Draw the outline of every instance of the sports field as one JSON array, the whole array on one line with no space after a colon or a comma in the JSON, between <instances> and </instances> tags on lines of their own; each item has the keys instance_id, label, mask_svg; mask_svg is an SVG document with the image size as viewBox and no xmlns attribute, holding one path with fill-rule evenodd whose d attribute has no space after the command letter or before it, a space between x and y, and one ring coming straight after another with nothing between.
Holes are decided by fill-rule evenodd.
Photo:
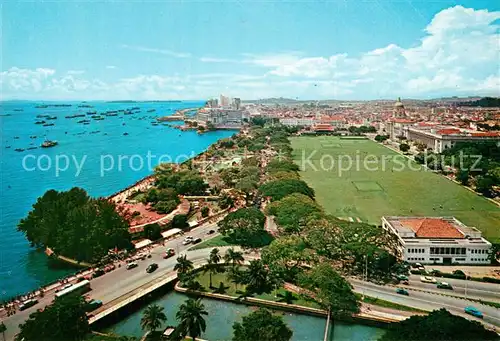
<instances>
[{"instance_id":1,"label":"sports field","mask_svg":"<svg viewBox=\"0 0 500 341\"><path fill-rule=\"evenodd\" d=\"M320 137L295 137L291 139L295 161L301 168L301 177L315 190L317 200L327 212L337 217L352 221L362 221L374 224L380 224L380 218L387 215L416 216L453 216L470 226L474 226L483 232L483 236L493 242L500 242L500 207L441 176L426 170L397 153L375 142L365 139L343 139L339 137L322 136Z\"/></svg>"}]
</instances>

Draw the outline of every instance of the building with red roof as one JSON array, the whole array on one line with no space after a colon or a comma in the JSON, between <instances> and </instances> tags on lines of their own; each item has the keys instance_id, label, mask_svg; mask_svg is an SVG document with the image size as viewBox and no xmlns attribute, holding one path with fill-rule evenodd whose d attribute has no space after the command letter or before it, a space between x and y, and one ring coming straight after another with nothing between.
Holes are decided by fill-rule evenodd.
<instances>
[{"instance_id":1,"label":"building with red roof","mask_svg":"<svg viewBox=\"0 0 500 341\"><path fill-rule=\"evenodd\" d=\"M491 251L491 244L481 236L481 232L474 227L467 226L453 217L404 217L388 216L382 218L382 227L397 236L399 243L399 249L403 259L411 263L434 264L490 264L489 256Z\"/></svg>"}]
</instances>

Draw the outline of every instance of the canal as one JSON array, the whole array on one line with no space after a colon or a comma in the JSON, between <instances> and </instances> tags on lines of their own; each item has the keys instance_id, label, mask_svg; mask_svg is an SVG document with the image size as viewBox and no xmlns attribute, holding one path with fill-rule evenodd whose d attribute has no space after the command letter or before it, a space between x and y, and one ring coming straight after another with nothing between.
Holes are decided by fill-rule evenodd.
<instances>
[{"instance_id":1,"label":"canal","mask_svg":"<svg viewBox=\"0 0 500 341\"><path fill-rule=\"evenodd\" d=\"M258 308L245 305L204 298L203 303L209 314L206 319L207 323L207 330L201 337L210 341L228 341L232 339L232 327L234 322L240 322L244 316ZM284 320L293 331L292 341L323 341L326 318L295 314L287 312L277 312L283 315ZM364 340L376 340L384 333L383 329L361 325L336 322L332 325L329 340L341 341ZM140 320L146 305L107 329L107 331L115 334L139 337L145 333L140 326ZM170 292L150 303L162 306L168 319L165 325L177 325L175 315L180 305L189 297L176 292Z\"/></svg>"}]
</instances>

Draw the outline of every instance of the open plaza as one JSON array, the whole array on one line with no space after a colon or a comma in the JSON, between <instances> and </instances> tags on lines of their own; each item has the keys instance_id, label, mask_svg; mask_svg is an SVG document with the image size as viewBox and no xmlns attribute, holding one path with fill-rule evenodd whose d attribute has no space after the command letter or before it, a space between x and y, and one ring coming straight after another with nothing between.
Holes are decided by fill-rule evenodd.
<instances>
[{"instance_id":1,"label":"open plaza","mask_svg":"<svg viewBox=\"0 0 500 341\"><path fill-rule=\"evenodd\" d=\"M500 242L500 208L486 199L447 179L426 169L403 156L373 141L366 139L349 139L333 136L322 136L318 137L295 137L291 139L295 161L301 168L301 177L316 191L316 198L327 212L339 218L354 221L360 221L380 225L382 216L428 216L455 217L467 225L479 229L485 238L492 242Z\"/></svg>"}]
</instances>

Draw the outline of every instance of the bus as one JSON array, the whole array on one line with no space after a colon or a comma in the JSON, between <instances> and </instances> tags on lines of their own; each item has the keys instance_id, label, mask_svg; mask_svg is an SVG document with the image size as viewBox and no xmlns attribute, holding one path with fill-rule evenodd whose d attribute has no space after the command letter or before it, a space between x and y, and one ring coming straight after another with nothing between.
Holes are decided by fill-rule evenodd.
<instances>
[{"instance_id":1,"label":"bus","mask_svg":"<svg viewBox=\"0 0 500 341\"><path fill-rule=\"evenodd\" d=\"M31 307L37 304L38 302L38 300L34 299L29 299L23 302L19 305L19 310L22 311Z\"/></svg>"},{"instance_id":2,"label":"bus","mask_svg":"<svg viewBox=\"0 0 500 341\"><path fill-rule=\"evenodd\" d=\"M86 280L84 280L71 286L55 294L56 298L69 295L72 294L78 295L82 295L87 292L91 290L90 283L90 281Z\"/></svg>"}]
</instances>

